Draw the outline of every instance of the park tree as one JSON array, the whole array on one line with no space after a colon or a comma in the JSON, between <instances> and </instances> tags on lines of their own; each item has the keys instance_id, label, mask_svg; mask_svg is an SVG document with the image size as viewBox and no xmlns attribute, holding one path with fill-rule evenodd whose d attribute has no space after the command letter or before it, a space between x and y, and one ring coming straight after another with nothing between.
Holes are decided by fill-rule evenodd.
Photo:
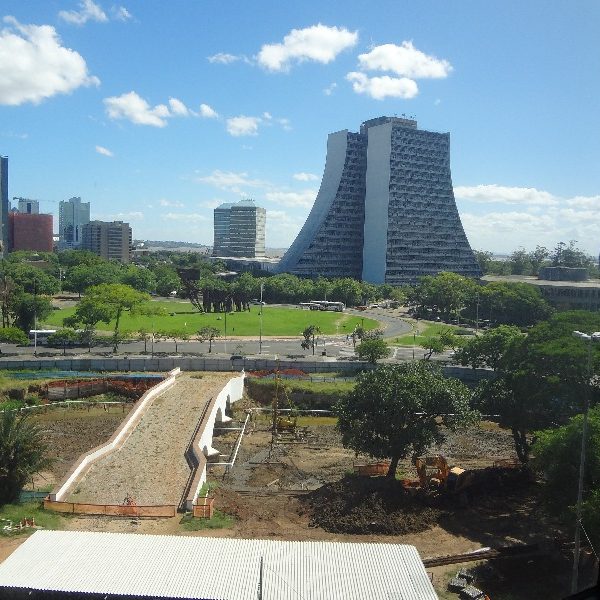
<instances>
[{"instance_id":1,"label":"park tree","mask_svg":"<svg viewBox=\"0 0 600 600\"><path fill-rule=\"evenodd\" d=\"M561 427L537 432L533 450L534 458L532 462L534 468L544 476L543 494L548 505L559 514L570 519L575 510L577 497L579 470L579 461L574 459L580 455L583 429L583 415L577 415L569 420L568 424ZM600 405L589 410L588 421L588 429L582 511L582 523L593 544L597 547L600 542Z\"/></svg>"},{"instance_id":2,"label":"park tree","mask_svg":"<svg viewBox=\"0 0 600 600\"><path fill-rule=\"evenodd\" d=\"M589 391L592 395L592 405L600 400L600 388L589 386L588 350L591 350L591 366L593 374L600 372L600 349L595 345L591 348L572 335L573 331L593 332L600 330L600 315L586 311L571 311L555 314L548 320L533 327L527 336L515 337L507 343L505 351L494 363L496 367L496 377L481 383L477 388L474 399L475 405L483 412L500 415L500 425L511 429L518 458L524 463L528 462L532 445L535 441L534 431L550 427L564 417L582 412L582 400Z\"/></svg>"},{"instance_id":3,"label":"park tree","mask_svg":"<svg viewBox=\"0 0 600 600\"><path fill-rule=\"evenodd\" d=\"M480 267L482 274L486 274L490 272L490 267L493 260L493 253L488 251L483 251L473 250L474 254L477 261Z\"/></svg>"},{"instance_id":4,"label":"park tree","mask_svg":"<svg viewBox=\"0 0 600 600\"><path fill-rule=\"evenodd\" d=\"M47 447L43 439L43 431L26 416L22 416L16 411L5 410L0 415L0 505L18 501L22 487L34 474L47 467L50 461L47 457Z\"/></svg>"},{"instance_id":5,"label":"park tree","mask_svg":"<svg viewBox=\"0 0 600 600\"><path fill-rule=\"evenodd\" d=\"M146 268L142 268L131 264L121 270L119 282L130 286L137 291L147 293L152 293L155 291L157 283L156 278L153 272Z\"/></svg>"},{"instance_id":6,"label":"park tree","mask_svg":"<svg viewBox=\"0 0 600 600\"><path fill-rule=\"evenodd\" d=\"M209 353L213 352L212 351L212 345L213 341L221 336L221 332L218 328L210 326L203 326L198 332L198 338L201 343L208 341L209 343Z\"/></svg>"},{"instance_id":7,"label":"park tree","mask_svg":"<svg viewBox=\"0 0 600 600\"><path fill-rule=\"evenodd\" d=\"M50 299L44 296L36 295L23 292L16 292L11 299L10 309L13 319L13 325L27 332L34 328L36 321L41 322L52 313L52 305Z\"/></svg>"},{"instance_id":8,"label":"park tree","mask_svg":"<svg viewBox=\"0 0 600 600\"><path fill-rule=\"evenodd\" d=\"M410 456L414 459L425 452L429 446L443 439L443 426L453 429L475 422L478 416L469 406L470 390L458 380L445 378L440 369L431 364L420 361L398 365L382 366L373 371L361 373L353 390L339 400L335 408L338 418L338 428L341 433L344 446L379 459L387 458L391 459L387 477L395 477L399 460Z\"/></svg>"},{"instance_id":9,"label":"park tree","mask_svg":"<svg viewBox=\"0 0 600 600\"><path fill-rule=\"evenodd\" d=\"M522 247L516 250L509 255L508 261L511 270L511 274L516 275L529 275L532 271L532 265L530 260L529 253Z\"/></svg>"},{"instance_id":10,"label":"park tree","mask_svg":"<svg viewBox=\"0 0 600 600\"><path fill-rule=\"evenodd\" d=\"M113 334L113 352L116 352L122 336L119 328L121 319L124 312L128 312L133 313L138 312L151 300L149 295L138 291L129 286L122 284L101 284L88 289L86 295L86 299L99 310L110 316L110 320L114 320L115 324Z\"/></svg>"},{"instance_id":11,"label":"park tree","mask_svg":"<svg viewBox=\"0 0 600 600\"><path fill-rule=\"evenodd\" d=\"M47 272L37 267L22 263L4 263L6 273L14 283L16 287L27 293L42 295L51 295L55 293L59 290L59 283L58 279Z\"/></svg>"},{"instance_id":12,"label":"park tree","mask_svg":"<svg viewBox=\"0 0 600 600\"><path fill-rule=\"evenodd\" d=\"M371 339L365 339L354 349L361 360L366 360L372 364L376 364L377 360L388 357L391 353L391 349L382 338L375 338Z\"/></svg>"},{"instance_id":13,"label":"park tree","mask_svg":"<svg viewBox=\"0 0 600 600\"><path fill-rule=\"evenodd\" d=\"M165 264L156 264L152 269L156 282L156 293L160 296L167 297L174 291L179 293L182 283L175 269L171 265Z\"/></svg>"},{"instance_id":14,"label":"park tree","mask_svg":"<svg viewBox=\"0 0 600 600\"><path fill-rule=\"evenodd\" d=\"M80 337L79 333L75 330L71 328L63 328L50 335L48 338L48 345L62 347L63 351L63 355L66 355L66 347L70 345L74 344L80 341Z\"/></svg>"},{"instance_id":15,"label":"park tree","mask_svg":"<svg viewBox=\"0 0 600 600\"><path fill-rule=\"evenodd\" d=\"M103 322L108 324L112 317L112 312L109 307L96 301L92 296L85 296L77 305L74 314L67 318L63 319L63 326L73 328L81 328L80 337L82 342L88 346L88 352L91 352L91 347L95 338L95 334L98 323Z\"/></svg>"},{"instance_id":16,"label":"park tree","mask_svg":"<svg viewBox=\"0 0 600 600\"><path fill-rule=\"evenodd\" d=\"M83 262L67 270L64 285L65 289L78 293L80 297L90 287L103 284L113 284L119 282L121 271L121 267L118 263L104 261L89 263Z\"/></svg>"},{"instance_id":17,"label":"park tree","mask_svg":"<svg viewBox=\"0 0 600 600\"><path fill-rule=\"evenodd\" d=\"M456 350L462 346L463 341L460 337L456 335L450 327L445 327L436 334L426 336L419 344L425 349L424 360L430 360L433 354L440 354L449 348Z\"/></svg>"},{"instance_id":18,"label":"park tree","mask_svg":"<svg viewBox=\"0 0 600 600\"><path fill-rule=\"evenodd\" d=\"M468 299L475 296L479 286L472 279L450 272L442 272L435 276L422 276L412 295L412 302L416 305L417 313L425 314L440 315L443 320L449 320L453 315L457 315L464 306Z\"/></svg>"},{"instance_id":19,"label":"park tree","mask_svg":"<svg viewBox=\"0 0 600 600\"><path fill-rule=\"evenodd\" d=\"M28 337L22 330L17 327L6 327L0 329L0 344L8 344L27 345L29 341ZM0 346L0 354L3 352Z\"/></svg>"},{"instance_id":20,"label":"park tree","mask_svg":"<svg viewBox=\"0 0 600 600\"><path fill-rule=\"evenodd\" d=\"M317 335L321 334L321 330L318 326L314 325L309 325L302 333L304 339L301 343L301 347L306 350L312 349L313 356L315 355L316 339Z\"/></svg>"},{"instance_id":21,"label":"park tree","mask_svg":"<svg viewBox=\"0 0 600 600\"><path fill-rule=\"evenodd\" d=\"M513 342L522 338L523 335L518 327L505 325L501 325L497 327L484 332L483 334L470 339L460 348L456 350L453 361L464 366L469 366L474 369L479 368L488 368L496 371L500 366L500 362Z\"/></svg>"}]
</instances>

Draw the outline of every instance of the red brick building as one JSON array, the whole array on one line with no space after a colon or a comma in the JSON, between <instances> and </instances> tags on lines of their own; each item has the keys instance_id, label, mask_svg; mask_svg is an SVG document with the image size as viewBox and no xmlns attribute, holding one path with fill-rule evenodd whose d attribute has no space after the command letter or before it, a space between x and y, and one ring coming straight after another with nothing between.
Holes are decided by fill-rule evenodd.
<instances>
[{"instance_id":1,"label":"red brick building","mask_svg":"<svg viewBox=\"0 0 600 600\"><path fill-rule=\"evenodd\" d=\"M11 212L9 215L9 251L30 250L45 252L53 252L53 216L49 214L32 214Z\"/></svg>"}]
</instances>

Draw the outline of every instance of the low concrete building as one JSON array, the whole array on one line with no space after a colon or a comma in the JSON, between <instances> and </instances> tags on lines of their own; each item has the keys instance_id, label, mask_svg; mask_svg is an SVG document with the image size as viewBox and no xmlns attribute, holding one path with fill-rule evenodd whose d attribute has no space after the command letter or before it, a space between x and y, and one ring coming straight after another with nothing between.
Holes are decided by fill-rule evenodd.
<instances>
[{"instance_id":1,"label":"low concrete building","mask_svg":"<svg viewBox=\"0 0 600 600\"><path fill-rule=\"evenodd\" d=\"M94 220L82 226L82 249L91 251L107 260L116 260L123 263L129 263L131 259L132 239L132 230L128 223L120 221L108 222Z\"/></svg>"},{"instance_id":2,"label":"low concrete building","mask_svg":"<svg viewBox=\"0 0 600 600\"><path fill-rule=\"evenodd\" d=\"M84 598L88 594L103 594L95 597L177 598L245 600L256 598L264 600L363 600L367 598L374 600L438 600L416 547L401 544L257 540L67 531L37 531L0 565L0 595L14 599L59 598Z\"/></svg>"}]
</instances>

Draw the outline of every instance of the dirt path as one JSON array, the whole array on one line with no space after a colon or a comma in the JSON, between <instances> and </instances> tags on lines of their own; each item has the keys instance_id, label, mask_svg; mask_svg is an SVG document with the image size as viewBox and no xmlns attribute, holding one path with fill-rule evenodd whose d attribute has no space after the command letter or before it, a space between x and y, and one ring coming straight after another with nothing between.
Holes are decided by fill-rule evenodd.
<instances>
[{"instance_id":1,"label":"dirt path","mask_svg":"<svg viewBox=\"0 0 600 600\"><path fill-rule=\"evenodd\" d=\"M108 455L93 466L75 488L68 500L73 501L106 504L120 504L129 493L139 505L178 504L186 481L190 472L184 454L204 405L220 391L230 376L225 374L204 374L200 380L184 374L178 377L176 384L156 399L120 450Z\"/></svg>"}]
</instances>

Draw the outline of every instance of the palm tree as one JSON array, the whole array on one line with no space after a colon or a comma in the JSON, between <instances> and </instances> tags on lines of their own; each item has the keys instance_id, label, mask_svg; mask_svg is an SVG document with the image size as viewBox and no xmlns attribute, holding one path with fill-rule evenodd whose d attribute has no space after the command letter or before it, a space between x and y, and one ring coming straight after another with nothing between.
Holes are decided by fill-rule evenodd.
<instances>
[{"instance_id":1,"label":"palm tree","mask_svg":"<svg viewBox=\"0 0 600 600\"><path fill-rule=\"evenodd\" d=\"M48 466L50 462L47 456L48 447L44 441L42 430L26 416L17 416L17 412L5 410L0 416L0 505L17 501L23 486L33 474Z\"/></svg>"}]
</instances>

